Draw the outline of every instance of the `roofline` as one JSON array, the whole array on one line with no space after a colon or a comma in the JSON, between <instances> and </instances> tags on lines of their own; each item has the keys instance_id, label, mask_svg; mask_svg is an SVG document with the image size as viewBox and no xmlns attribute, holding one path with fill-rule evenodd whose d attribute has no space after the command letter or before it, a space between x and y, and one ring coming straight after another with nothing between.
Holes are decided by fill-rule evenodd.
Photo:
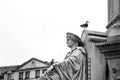
<instances>
[{"instance_id":1,"label":"roofline","mask_svg":"<svg viewBox=\"0 0 120 80\"><path fill-rule=\"evenodd\" d=\"M46 61L42 61L38 59L33 57L34 58L32 58L29 60L25 62L21 65L20 65L18 69L23 66L30 62L30 61L35 60L36 60L45 64L49 65L50 64Z\"/></svg>"},{"instance_id":2,"label":"roofline","mask_svg":"<svg viewBox=\"0 0 120 80\"><path fill-rule=\"evenodd\" d=\"M15 72L22 71L33 70L37 69L35 70L40 69L45 69L51 67L49 66L46 66L42 67L38 67L32 68L20 69L15 71Z\"/></svg>"},{"instance_id":3,"label":"roofline","mask_svg":"<svg viewBox=\"0 0 120 80\"><path fill-rule=\"evenodd\" d=\"M12 65L10 66L1 66L0 69L4 69L14 67L19 67L21 65Z\"/></svg>"}]
</instances>

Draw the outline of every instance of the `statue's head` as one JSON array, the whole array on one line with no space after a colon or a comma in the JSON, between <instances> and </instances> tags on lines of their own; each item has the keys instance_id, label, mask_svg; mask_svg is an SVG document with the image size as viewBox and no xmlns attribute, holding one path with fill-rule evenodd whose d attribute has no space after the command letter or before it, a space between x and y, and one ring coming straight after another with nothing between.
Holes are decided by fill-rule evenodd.
<instances>
[{"instance_id":1,"label":"statue's head","mask_svg":"<svg viewBox=\"0 0 120 80\"><path fill-rule=\"evenodd\" d=\"M81 40L78 35L68 32L69 33L66 33L67 44L69 48L70 47L74 44L77 44L79 46L83 46L83 42L82 44ZM70 41L69 42L69 40L70 40Z\"/></svg>"}]
</instances>

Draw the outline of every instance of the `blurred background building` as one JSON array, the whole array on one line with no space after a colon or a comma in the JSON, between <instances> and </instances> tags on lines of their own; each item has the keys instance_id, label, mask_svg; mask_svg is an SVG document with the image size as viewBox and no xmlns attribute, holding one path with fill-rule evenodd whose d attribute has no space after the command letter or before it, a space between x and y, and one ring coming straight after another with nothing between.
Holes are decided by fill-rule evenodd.
<instances>
[{"instance_id":1,"label":"blurred background building","mask_svg":"<svg viewBox=\"0 0 120 80\"><path fill-rule=\"evenodd\" d=\"M31 59L27 61L20 65L8 66L6 66L0 67L0 80L38 80L41 75L47 70L48 67L49 69L50 63L46 61L42 61L38 59L34 58L31 58Z\"/></svg>"}]
</instances>

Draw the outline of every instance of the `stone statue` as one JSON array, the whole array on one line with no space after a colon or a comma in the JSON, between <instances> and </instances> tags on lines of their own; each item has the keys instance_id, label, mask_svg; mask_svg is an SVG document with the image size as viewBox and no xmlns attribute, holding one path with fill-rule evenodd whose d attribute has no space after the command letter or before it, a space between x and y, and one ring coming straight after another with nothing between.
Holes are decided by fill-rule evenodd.
<instances>
[{"instance_id":1,"label":"stone statue","mask_svg":"<svg viewBox=\"0 0 120 80\"><path fill-rule=\"evenodd\" d=\"M40 78L40 80L86 80L87 76L86 78L86 53L83 47L82 48L83 44L84 43L82 43L80 38L76 35L72 33L69 33L69 31L66 35L67 45L71 50L66 56L63 62L55 63L48 68L48 69Z\"/></svg>"}]
</instances>

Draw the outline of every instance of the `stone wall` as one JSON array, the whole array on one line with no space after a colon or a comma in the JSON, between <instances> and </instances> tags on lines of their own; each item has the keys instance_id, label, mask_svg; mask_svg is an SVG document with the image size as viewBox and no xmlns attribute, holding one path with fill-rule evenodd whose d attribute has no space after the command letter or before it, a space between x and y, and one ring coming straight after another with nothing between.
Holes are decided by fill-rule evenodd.
<instances>
[{"instance_id":1,"label":"stone wall","mask_svg":"<svg viewBox=\"0 0 120 80\"><path fill-rule=\"evenodd\" d=\"M88 79L89 80L90 80L89 78L91 78L91 80L101 80L105 80L106 79L105 75L106 67L106 60L104 54L102 54L98 48L97 46L96 48L96 44L101 42L106 41L106 34L104 33L92 31L84 30L82 34L81 38L85 45L86 46L84 46L87 52L87 59L91 59L91 66L90 71L91 75L90 76L88 72ZM89 69L88 70L89 72Z\"/></svg>"}]
</instances>

